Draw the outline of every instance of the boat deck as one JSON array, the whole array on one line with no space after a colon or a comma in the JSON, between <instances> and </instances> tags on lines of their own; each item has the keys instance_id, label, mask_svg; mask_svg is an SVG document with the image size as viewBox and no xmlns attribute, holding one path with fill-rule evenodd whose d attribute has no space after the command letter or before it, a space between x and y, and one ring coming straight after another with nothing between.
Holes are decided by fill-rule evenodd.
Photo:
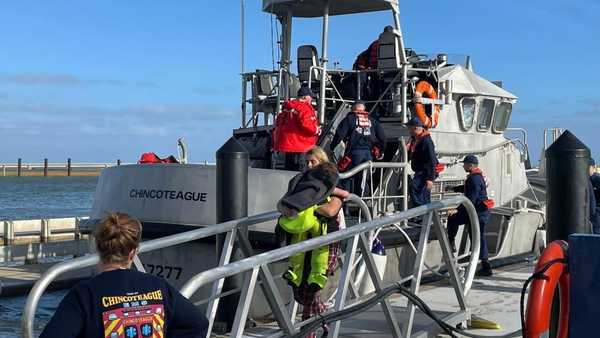
<instances>
[{"instance_id":1,"label":"boat deck","mask_svg":"<svg viewBox=\"0 0 600 338\"><path fill-rule=\"evenodd\" d=\"M524 262L495 269L494 277L476 278L467 299L470 306L472 314L500 325L501 330L467 329L471 333L480 335L503 336L512 333L521 329L519 307L521 290L525 281L532 273L534 266L532 262ZM381 308L377 305L369 310L342 322L342 329L340 337L364 337L375 338L392 337ZM444 281L440 281L422 286L419 296L442 318L459 309L452 287ZM417 309L413 334L420 332L426 333L420 337L447 337L433 321ZM398 318L400 326L404 325L408 316L406 308L407 299L399 295L395 295L390 298L390 302ZM263 337L273 333L273 327L263 327L246 333L244 337ZM521 333L514 333L511 337L521 337Z\"/></svg>"}]
</instances>

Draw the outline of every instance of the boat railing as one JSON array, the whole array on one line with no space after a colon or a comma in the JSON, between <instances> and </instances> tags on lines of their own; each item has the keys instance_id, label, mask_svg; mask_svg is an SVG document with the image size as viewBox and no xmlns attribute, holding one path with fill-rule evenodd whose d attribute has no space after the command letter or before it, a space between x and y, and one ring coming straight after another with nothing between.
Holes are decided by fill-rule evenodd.
<instances>
[{"instance_id":1,"label":"boat railing","mask_svg":"<svg viewBox=\"0 0 600 338\"><path fill-rule=\"evenodd\" d=\"M223 284L223 278L241 272L252 270L251 274L246 277L242 291L240 305L236 314L235 329L231 336L240 337L245 321L257 278L260 273L261 285L280 326L286 334L298 331L291 323L291 317L284 305L273 278L268 269L267 264L311 249L342 240L349 240L345 252L345 262L354 262L359 246L368 272L378 293L382 286L370 254L370 244L366 236L383 227L419 216L425 216L421 231L413 275L406 278L413 279L412 292L418 292L424 264L425 251L432 225L442 246L445 263L461 309L451 320L465 321L468 310L464 298L470 288L475 271L479 249L478 222L476 212L470 201L461 195L373 220L365 203L355 195L351 195L347 201L358 204L364 214L369 221L314 239L257 255L253 255L251 247L244 229L252 225L277 219L280 214L275 211L268 212L197 229L141 243L139 252L144 253L166 248L208 237L226 233L225 239L218 267L196 275L185 284L182 291L186 296L190 296L202 285L213 281L213 296L209 303L207 314L212 324ZM444 209L456 207L461 204L465 206L469 216L473 236L472 251L464 283L460 279L450 248L449 242L438 212ZM23 337L32 338L35 314L41 297L51 283L59 276L67 272L84 269L99 264L99 254L92 254L55 264L43 274L35 284L28 296L23 312L21 325ZM342 276L336 298L336 311L343 308L349 285L351 294L358 297L353 283L348 283L355 264L348 263L343 266ZM236 241L240 243L248 258L230 263L233 246ZM381 302L386 309L386 317L394 329L395 337L400 337L399 327L386 300ZM133 261L138 270L145 271L138 255ZM335 327L335 338L339 330L339 322ZM414 315L414 306L410 305L410 311Z\"/></svg>"},{"instance_id":2,"label":"boat railing","mask_svg":"<svg viewBox=\"0 0 600 338\"><path fill-rule=\"evenodd\" d=\"M450 282L454 289L460 310L447 316L444 320L457 324L466 320L469 313L465 298L472 284L480 248L479 237L479 228L476 211L470 201L463 196L456 196L372 220L355 225L329 234L225 264L198 274L189 279L181 289L182 294L189 298L200 288L212 282L213 287L207 313L211 326L219 299L224 278L245 273L240 296L231 332L229 337L243 337L247 317L258 279L280 329L269 337L293 336L299 333L302 326L316 319L293 324L295 314L284 306L281 295L273 280L268 264L283 260L293 255L337 242L346 241L346 246L341 274L339 279L333 311L341 311L362 300L351 281L355 259L359 251L378 295L384 287L370 252L371 244L368 239L368 234L390 225L399 223L415 217L423 217L417 253L413 269L413 275L399 282L412 280L411 289L412 293L418 293L425 264L425 253L432 227L442 248L443 259L450 277ZM456 207L461 204L466 208L470 220L473 242L464 282L461 280L445 229L439 215L439 211ZM415 313L415 305L409 302L408 307L409 318L403 334L388 300L383 298L380 303L394 337L410 337ZM336 321L329 334L332 338L337 338L340 331L341 322ZM367 216L368 211L363 203L358 202ZM225 249L221 261L227 259ZM207 338L211 334L210 329Z\"/></svg>"}]
</instances>

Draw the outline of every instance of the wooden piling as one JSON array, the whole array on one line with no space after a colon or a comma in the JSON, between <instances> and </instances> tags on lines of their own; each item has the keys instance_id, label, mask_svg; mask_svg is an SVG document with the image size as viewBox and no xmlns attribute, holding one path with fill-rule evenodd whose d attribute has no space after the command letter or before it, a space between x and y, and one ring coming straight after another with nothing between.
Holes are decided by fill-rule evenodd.
<instances>
[{"instance_id":1,"label":"wooden piling","mask_svg":"<svg viewBox=\"0 0 600 338\"><path fill-rule=\"evenodd\" d=\"M44 177L47 177L48 175L48 160L46 157L44 160L44 168L43 173L44 171Z\"/></svg>"},{"instance_id":2,"label":"wooden piling","mask_svg":"<svg viewBox=\"0 0 600 338\"><path fill-rule=\"evenodd\" d=\"M121 164L121 160L119 159L117 159L117 166L120 166Z\"/></svg>"},{"instance_id":3,"label":"wooden piling","mask_svg":"<svg viewBox=\"0 0 600 338\"><path fill-rule=\"evenodd\" d=\"M19 177L21 176L22 168L22 159L20 158L18 158L17 171L17 176Z\"/></svg>"},{"instance_id":4,"label":"wooden piling","mask_svg":"<svg viewBox=\"0 0 600 338\"><path fill-rule=\"evenodd\" d=\"M71 169L72 171L71 162L71 158L68 158L67 163L67 176L71 176Z\"/></svg>"}]
</instances>

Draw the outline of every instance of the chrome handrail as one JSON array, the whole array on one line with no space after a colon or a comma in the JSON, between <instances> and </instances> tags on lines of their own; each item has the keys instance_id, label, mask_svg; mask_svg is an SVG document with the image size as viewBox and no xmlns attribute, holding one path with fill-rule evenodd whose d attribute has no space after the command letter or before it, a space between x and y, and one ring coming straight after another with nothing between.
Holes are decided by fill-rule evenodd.
<instances>
[{"instance_id":1,"label":"chrome handrail","mask_svg":"<svg viewBox=\"0 0 600 338\"><path fill-rule=\"evenodd\" d=\"M99 261L99 254L91 254L86 256L77 258L54 265L43 274L33 287L28 296L23 312L21 326L24 338L33 338L33 332L35 313L41 297L51 282L60 275L70 271L82 269L96 265ZM279 216L279 212L275 211L272 211L240 219L209 226L199 229L192 230L141 243L139 252L143 253L165 248L197 240L233 230L234 228L245 227L264 222L274 220Z\"/></svg>"},{"instance_id":2,"label":"chrome handrail","mask_svg":"<svg viewBox=\"0 0 600 338\"><path fill-rule=\"evenodd\" d=\"M466 307L465 298L472 285L478 260L480 248L478 219L476 210L470 200L463 196L456 196L380 218L362 223L321 236L243 259L199 273L188 280L179 291L188 299L200 288L210 283L248 271L253 272L246 277L245 283L251 288L255 285L258 270L267 265L284 259L296 254L309 251L336 242L355 239L366 234L392 224L401 222L416 217L426 215L427 221L423 225L423 229L428 229L433 219L438 230L442 227L437 211L463 205L469 217L471 227L472 249L464 285L454 285L461 307ZM232 331L232 336L241 337L253 291L249 289L241 299ZM451 255L449 242L446 235L441 235L440 241L445 256ZM451 275L455 280L459 277L454 263L450 263L449 270ZM389 324L395 326L396 316L387 316ZM380 286L381 281L372 275L374 284ZM340 326L336 324L332 337L336 336ZM340 281L340 285L347 285L347 280ZM427 242L427 235L419 241ZM418 276L415 284L420 283L420 276Z\"/></svg>"}]
</instances>

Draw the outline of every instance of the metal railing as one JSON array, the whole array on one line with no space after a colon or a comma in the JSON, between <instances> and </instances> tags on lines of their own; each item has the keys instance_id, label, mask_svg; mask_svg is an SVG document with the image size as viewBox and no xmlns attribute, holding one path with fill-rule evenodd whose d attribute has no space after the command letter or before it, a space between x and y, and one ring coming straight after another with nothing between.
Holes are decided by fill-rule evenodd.
<instances>
[{"instance_id":1,"label":"metal railing","mask_svg":"<svg viewBox=\"0 0 600 338\"><path fill-rule=\"evenodd\" d=\"M414 266L411 288L413 293L418 293L423 270L428 239L432 224L442 248L443 257L461 310L449 316L455 321L460 322L466 319L468 312L465 297L471 286L480 250L478 221L475 209L469 200L461 195L363 223L325 235L237 261L202 272L189 279L181 290L182 294L189 298L202 286L213 283L213 293L220 293L219 285L221 285L224 278L247 272L242 287L242 294L239 301L230 337L242 337L250 305L259 274L262 280L263 292L266 288L265 284L269 285L268 264L282 260L295 254L312 250L336 242L347 240L344 263L338 287L334 311L340 311L346 307L346 299L349 290L357 298L357 293L350 282L353 264L357 249L360 248L368 271L377 292L381 291L383 286L370 253L370 244L365 235L386 226L419 216L425 216L421 229L417 256ZM469 264L464 284L460 280L447 235L438 213L442 209L453 208L464 204L469 216L473 241ZM272 299L268 301L282 331L269 337L290 336L298 332L298 327L306 323L292 324L289 313L284 306L272 306L278 302ZM381 304L388 323L391 327L394 337L403 337L395 316L387 300L382 300ZM405 334L411 336L415 308L412 302L409 306L409 319ZM340 330L340 322L336 322L330 333L331 337L337 338ZM215 320L212 312L217 308L209 305L208 316L210 321ZM270 291L275 294L275 298L281 298L276 287ZM217 303L217 298L210 301ZM366 206L362 205L364 211Z\"/></svg>"},{"instance_id":2,"label":"metal railing","mask_svg":"<svg viewBox=\"0 0 600 338\"><path fill-rule=\"evenodd\" d=\"M33 220L0 220L0 225L3 231L0 235L3 241L0 244L11 245L20 237L39 237L39 241L42 243L47 242L52 239L53 235L68 235L72 234L74 238L79 238L81 234L80 228L79 226L81 221L87 219L87 217L75 217L68 219L63 218L49 219L49 218ZM63 221L68 221L72 219L72 223L68 226L61 226L57 227L51 226L53 222Z\"/></svg>"},{"instance_id":3,"label":"metal railing","mask_svg":"<svg viewBox=\"0 0 600 338\"><path fill-rule=\"evenodd\" d=\"M279 212L274 211L264 213L240 219L226 222L157 239L140 243L139 253L143 253L178 245L238 229L264 222L274 220L279 216ZM46 271L35 284L29 294L23 311L22 324L23 337L29 338L33 338L33 324L36 310L41 297L51 282L55 280L58 276L70 271L79 270L96 265L99 261L99 254L91 254L86 256L77 258L57 264ZM141 268L139 264L136 264L137 269Z\"/></svg>"},{"instance_id":4,"label":"metal railing","mask_svg":"<svg viewBox=\"0 0 600 338\"><path fill-rule=\"evenodd\" d=\"M413 292L418 292L424 262L425 252L432 223L442 246L444 259L461 309L460 321L465 320L468 312L464 298L471 286L479 253L479 229L476 211L467 198L460 196L415 208L389 216L359 224L330 234L268 252L254 255L244 231L237 231L251 225L274 220L280 215L274 211L185 232L141 243L140 254L189 242L223 233L227 233L218 267L198 274L190 279L180 291L188 297L206 283L213 282L213 295L206 313L213 323L223 283L223 278L245 271L253 271L245 279L239 306L236 314L232 336L241 337L257 279L260 274L262 282L261 286L280 327L286 335L290 335L297 331L284 304L272 277L267 264L286 258L294 254L306 251L335 242L348 239L345 256L345 261L336 298L335 310L343 310L348 291L349 284L351 293L357 298L357 292L350 280L356 252L359 246L366 266L378 293L383 287L370 253L370 245L365 234L375 231L385 226L415 217L426 215L422 228L412 286ZM472 253L464 284L460 282L445 230L437 212L443 209L459 206L464 204L469 216L473 237ZM44 273L35 284L28 297L23 312L21 327L24 337L32 338L35 314L41 297L51 282L64 273L89 267L99 263L99 254L92 254L57 264ZM401 333L395 317L387 300L383 300L382 304L388 323L392 326L395 337L400 337ZM229 263L236 236L247 258ZM364 213L370 217L369 212L364 202L352 194L350 200L358 203ZM137 269L143 271L143 267L138 257L134 261ZM334 324L333 338L339 333L340 323ZM414 308L411 304L408 309L414 314ZM411 315L409 329L415 317Z\"/></svg>"}]
</instances>

